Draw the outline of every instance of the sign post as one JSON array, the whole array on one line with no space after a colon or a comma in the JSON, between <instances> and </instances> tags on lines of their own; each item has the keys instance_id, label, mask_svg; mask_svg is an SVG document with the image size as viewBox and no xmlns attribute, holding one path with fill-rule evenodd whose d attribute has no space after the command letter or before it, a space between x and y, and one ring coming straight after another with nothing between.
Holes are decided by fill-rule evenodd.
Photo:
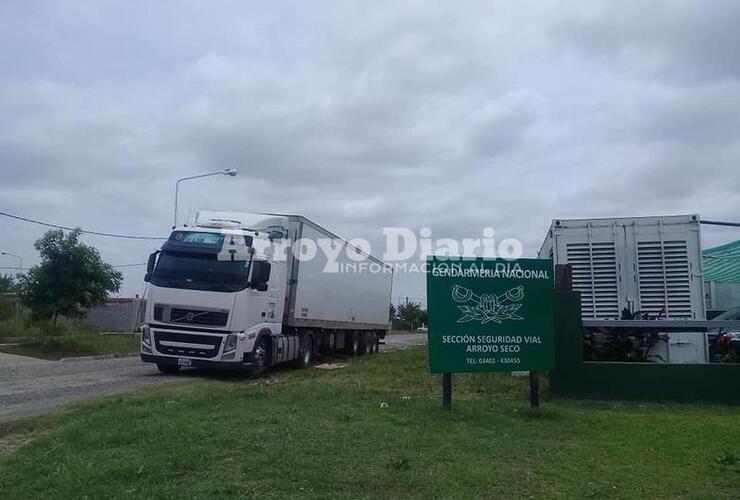
<instances>
[{"instance_id":1,"label":"sign post","mask_svg":"<svg viewBox=\"0 0 740 500\"><path fill-rule=\"evenodd\" d=\"M443 374L443 407L450 410L452 373L465 372L530 371L530 402L533 407L539 407L539 372L554 369L554 314L552 261L547 259L523 259L513 260L432 256L428 258L427 278L429 367L431 372Z\"/></svg>"},{"instance_id":2,"label":"sign post","mask_svg":"<svg viewBox=\"0 0 740 500\"><path fill-rule=\"evenodd\" d=\"M443 373L443 408L447 410L451 410L452 398L452 373Z\"/></svg>"},{"instance_id":3,"label":"sign post","mask_svg":"<svg viewBox=\"0 0 740 500\"><path fill-rule=\"evenodd\" d=\"M532 408L538 408L540 401L540 393L539 372L535 371L530 371L529 374L530 396L530 404Z\"/></svg>"}]
</instances>

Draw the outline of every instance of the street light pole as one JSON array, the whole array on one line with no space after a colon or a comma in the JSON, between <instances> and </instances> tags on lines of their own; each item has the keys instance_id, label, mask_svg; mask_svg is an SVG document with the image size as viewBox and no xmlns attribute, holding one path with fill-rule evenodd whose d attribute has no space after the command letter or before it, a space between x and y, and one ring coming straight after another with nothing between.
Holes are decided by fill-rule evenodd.
<instances>
[{"instance_id":1,"label":"street light pole","mask_svg":"<svg viewBox=\"0 0 740 500\"><path fill-rule=\"evenodd\" d=\"M18 271L20 272L23 267L23 258L18 255L4 251L0 251L0 255L4 255L16 258L19 262Z\"/></svg>"},{"instance_id":2,"label":"street light pole","mask_svg":"<svg viewBox=\"0 0 740 500\"><path fill-rule=\"evenodd\" d=\"M220 175L226 175L232 177L237 176L237 171L233 169L227 168L227 169L191 176L185 177L178 179L176 183L175 194L175 202L174 213L173 230L177 225L177 219L178 199L179 185L182 181L205 177L209 176Z\"/></svg>"}]
</instances>

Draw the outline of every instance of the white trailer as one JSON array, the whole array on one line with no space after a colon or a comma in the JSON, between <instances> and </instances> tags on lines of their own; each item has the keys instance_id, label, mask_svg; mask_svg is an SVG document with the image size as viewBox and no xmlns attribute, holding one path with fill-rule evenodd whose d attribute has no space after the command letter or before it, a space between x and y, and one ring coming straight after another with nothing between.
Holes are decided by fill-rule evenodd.
<instances>
[{"instance_id":1,"label":"white trailer","mask_svg":"<svg viewBox=\"0 0 740 500\"><path fill-rule=\"evenodd\" d=\"M557 219L553 221L538 254L539 258L552 258L555 264L571 264L574 290L582 293L582 318L605 319L619 319L624 308L647 315L651 318L678 319L705 319L699 215L680 215L674 216L591 219Z\"/></svg>"},{"instance_id":2,"label":"white trailer","mask_svg":"<svg viewBox=\"0 0 740 500\"><path fill-rule=\"evenodd\" d=\"M308 366L316 353L341 350L354 355L375 352L388 327L392 273L390 267L304 217L296 215L239 213L235 212L199 212L195 225L176 228L162 248L151 256L145 279L149 284L141 348L142 360L156 363L161 371L170 373L189 366L250 370L257 376L276 364L293 361L302 366Z\"/></svg>"}]
</instances>

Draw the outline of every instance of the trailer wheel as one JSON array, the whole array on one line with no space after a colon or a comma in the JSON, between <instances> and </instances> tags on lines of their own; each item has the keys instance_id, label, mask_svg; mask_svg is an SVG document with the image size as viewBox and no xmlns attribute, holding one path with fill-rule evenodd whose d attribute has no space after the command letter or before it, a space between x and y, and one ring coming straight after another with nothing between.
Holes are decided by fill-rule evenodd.
<instances>
[{"instance_id":1,"label":"trailer wheel","mask_svg":"<svg viewBox=\"0 0 740 500\"><path fill-rule=\"evenodd\" d=\"M173 375L178 373L180 369L178 365L162 363L157 363L157 367L161 373L166 374Z\"/></svg>"},{"instance_id":2,"label":"trailer wheel","mask_svg":"<svg viewBox=\"0 0 740 500\"><path fill-rule=\"evenodd\" d=\"M253 377L259 377L265 374L269 369L269 356L268 337L264 335L259 337L255 344L252 356L252 363L250 372Z\"/></svg>"},{"instance_id":3,"label":"trailer wheel","mask_svg":"<svg viewBox=\"0 0 740 500\"><path fill-rule=\"evenodd\" d=\"M298 366L302 368L306 368L310 366L313 360L313 339L311 335L305 334L307 335L303 335L300 341L299 351Z\"/></svg>"},{"instance_id":4,"label":"trailer wheel","mask_svg":"<svg viewBox=\"0 0 740 500\"><path fill-rule=\"evenodd\" d=\"M345 348L348 355L354 356L358 356L361 352L360 345L360 337L359 332L350 332L346 333Z\"/></svg>"},{"instance_id":5,"label":"trailer wheel","mask_svg":"<svg viewBox=\"0 0 740 500\"><path fill-rule=\"evenodd\" d=\"M336 336L334 332L329 333L324 333L321 338L321 342L317 343L321 346L321 351L326 354L333 352L336 348Z\"/></svg>"},{"instance_id":6,"label":"trailer wheel","mask_svg":"<svg viewBox=\"0 0 740 500\"><path fill-rule=\"evenodd\" d=\"M364 354L373 354L373 333L368 331L363 333L363 348Z\"/></svg>"}]
</instances>

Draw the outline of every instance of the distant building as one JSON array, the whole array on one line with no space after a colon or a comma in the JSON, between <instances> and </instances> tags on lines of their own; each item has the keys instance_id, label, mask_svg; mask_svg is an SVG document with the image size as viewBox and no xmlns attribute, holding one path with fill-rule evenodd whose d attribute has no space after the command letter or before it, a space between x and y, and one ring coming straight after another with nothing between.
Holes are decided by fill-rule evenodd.
<instances>
[{"instance_id":1,"label":"distant building","mask_svg":"<svg viewBox=\"0 0 740 500\"><path fill-rule=\"evenodd\" d=\"M740 306L740 240L702 251L702 261L705 286L705 295L707 314L710 318L731 308Z\"/></svg>"}]
</instances>

